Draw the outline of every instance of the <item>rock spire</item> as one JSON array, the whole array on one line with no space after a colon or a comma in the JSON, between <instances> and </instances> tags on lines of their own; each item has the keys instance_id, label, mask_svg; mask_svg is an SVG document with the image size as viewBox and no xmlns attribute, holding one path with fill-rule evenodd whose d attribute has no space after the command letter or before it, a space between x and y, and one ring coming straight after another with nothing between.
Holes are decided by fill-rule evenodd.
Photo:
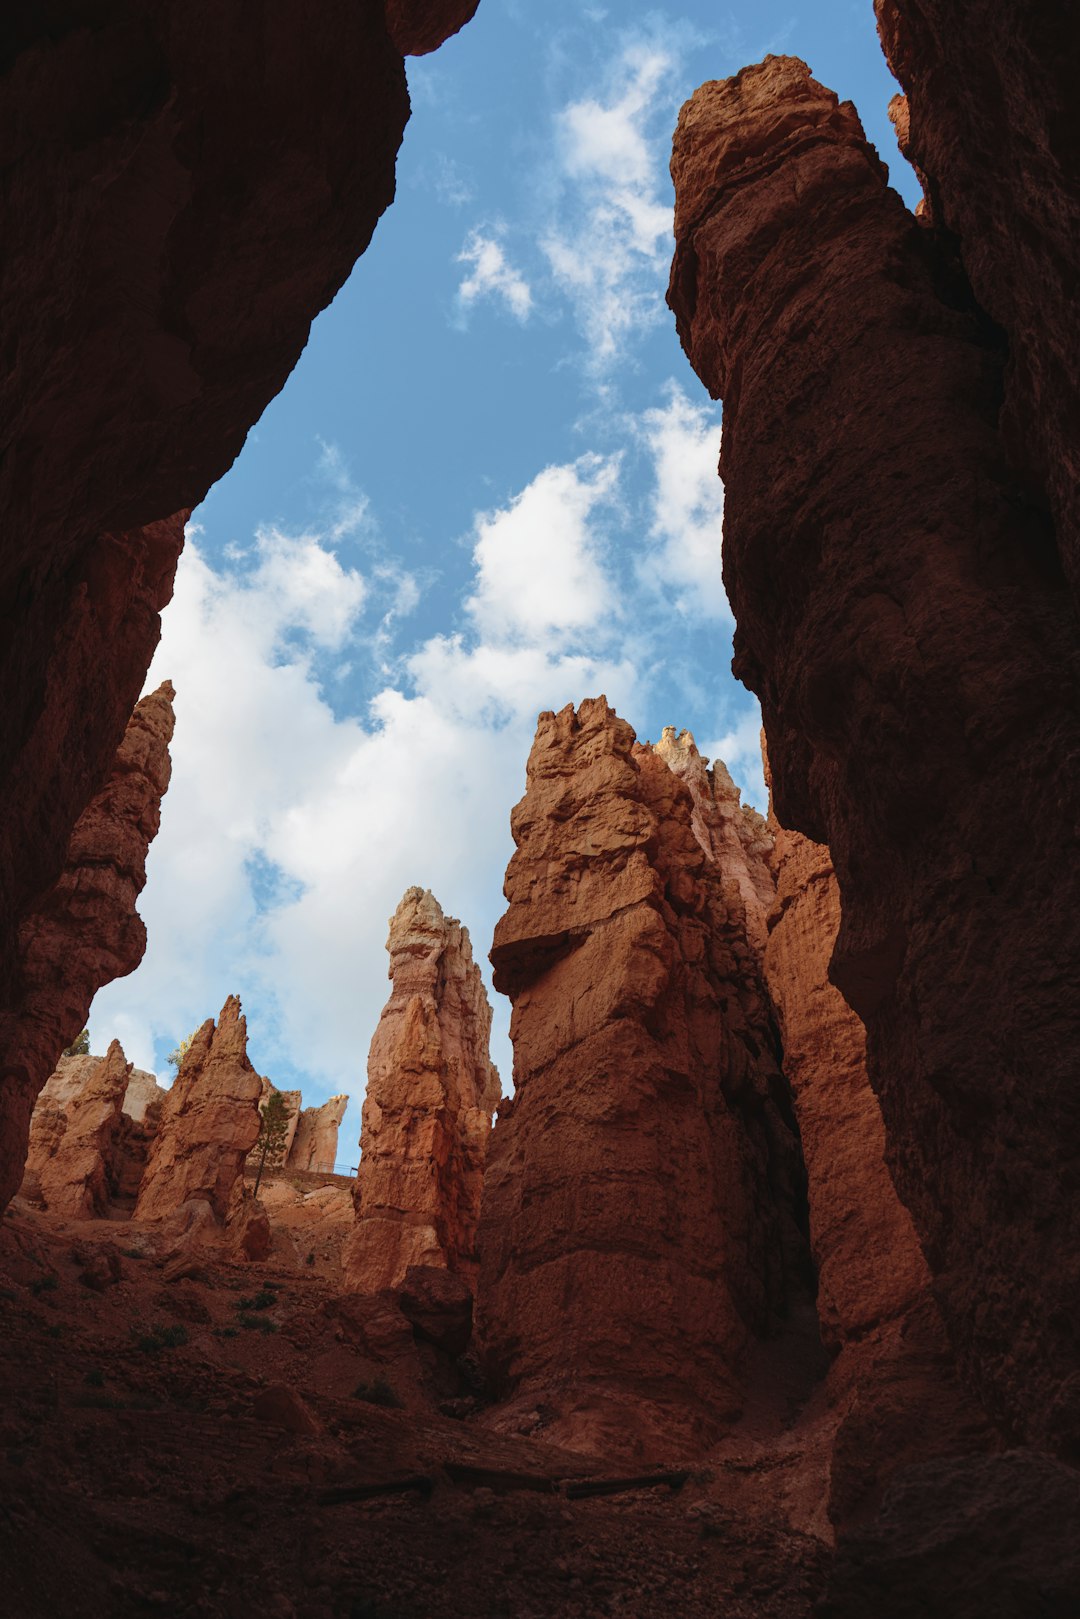
<instances>
[{"instance_id":1,"label":"rock spire","mask_svg":"<svg viewBox=\"0 0 1080 1619\"><path fill-rule=\"evenodd\" d=\"M362 1115L361 1156L355 1197L357 1222L344 1253L346 1286L365 1293L401 1284L410 1266L441 1266L471 1278L476 1266L476 1235L491 1119L500 1094L499 1076L489 1057L491 1010L465 927L445 914L429 890L408 888L390 923L388 942L392 990L373 1038L368 1061L368 1088Z\"/></svg>"}]
</instances>

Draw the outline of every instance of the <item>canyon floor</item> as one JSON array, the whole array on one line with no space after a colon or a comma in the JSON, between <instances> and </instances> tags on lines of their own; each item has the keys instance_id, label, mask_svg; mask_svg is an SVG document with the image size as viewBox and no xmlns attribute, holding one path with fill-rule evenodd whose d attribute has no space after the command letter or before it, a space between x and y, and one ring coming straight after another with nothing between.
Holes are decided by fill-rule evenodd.
<instances>
[{"instance_id":1,"label":"canyon floor","mask_svg":"<svg viewBox=\"0 0 1080 1619\"><path fill-rule=\"evenodd\" d=\"M124 1217L64 1223L18 1198L0 1225L0 1545L5 1610L14 1617L268 1614L285 1619L477 1619L607 1615L796 1619L811 1612L828 1573L825 1539L791 1526L812 1518L821 1490L813 1455L775 1423L775 1399L749 1406L743 1427L710 1456L666 1458L686 1479L606 1496L575 1496L584 1483L632 1475L624 1459L579 1456L542 1442L543 1413L534 1413L532 1434L504 1434L469 1369L417 1338L391 1296L342 1296L338 1286L340 1243L349 1226L349 1183L281 1176L267 1191L276 1235L270 1257L258 1266L215 1255L167 1270L155 1228ZM782 1344L762 1376L782 1391L786 1355ZM367 1486L404 1485L400 1492L347 1500Z\"/></svg>"}]
</instances>

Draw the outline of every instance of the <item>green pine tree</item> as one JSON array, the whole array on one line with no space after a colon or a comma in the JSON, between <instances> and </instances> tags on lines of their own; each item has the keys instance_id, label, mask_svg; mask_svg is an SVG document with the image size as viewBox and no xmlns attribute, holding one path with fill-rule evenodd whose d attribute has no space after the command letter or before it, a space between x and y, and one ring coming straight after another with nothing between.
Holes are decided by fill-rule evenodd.
<instances>
[{"instance_id":1,"label":"green pine tree","mask_svg":"<svg viewBox=\"0 0 1080 1619\"><path fill-rule=\"evenodd\" d=\"M271 1090L270 1096L260 1110L262 1122L259 1135L252 1154L258 1161L253 1195L257 1197L264 1166L279 1167L284 1160L288 1128L293 1113L278 1090Z\"/></svg>"},{"instance_id":2,"label":"green pine tree","mask_svg":"<svg viewBox=\"0 0 1080 1619\"><path fill-rule=\"evenodd\" d=\"M88 1029L84 1028L72 1043L64 1050L63 1055L69 1057L81 1055L86 1055L90 1053L90 1041Z\"/></svg>"}]
</instances>

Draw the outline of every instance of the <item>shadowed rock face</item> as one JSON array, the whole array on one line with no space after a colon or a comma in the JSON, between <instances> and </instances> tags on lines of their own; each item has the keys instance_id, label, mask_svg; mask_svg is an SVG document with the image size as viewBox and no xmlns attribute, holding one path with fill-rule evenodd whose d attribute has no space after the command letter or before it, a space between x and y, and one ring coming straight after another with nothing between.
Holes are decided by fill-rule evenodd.
<instances>
[{"instance_id":1,"label":"shadowed rock face","mask_svg":"<svg viewBox=\"0 0 1080 1619\"><path fill-rule=\"evenodd\" d=\"M1075 113L1076 74L1080 71L1080 15L1075 6L1027 0L875 0L880 36L892 70L907 92L902 121L905 153L920 171L936 224L952 233L979 304L1006 333L1009 353L1001 423L1004 449L1026 482L1026 495L1052 512L1057 551L1080 604L1080 305L1080 132Z\"/></svg>"},{"instance_id":2,"label":"shadowed rock face","mask_svg":"<svg viewBox=\"0 0 1080 1619\"><path fill-rule=\"evenodd\" d=\"M0 1019L24 1003L16 936L28 909L57 881L75 822L104 784L159 636L159 612L170 597L186 513L231 465L253 423L284 382L304 347L312 319L338 291L393 196L395 156L409 112L402 52L432 49L476 9L463 0L281 0L246 6L231 0L81 0L64 6L8 0L0 42L0 165L5 234L0 276L6 358L0 383L0 619Z\"/></svg>"},{"instance_id":3,"label":"shadowed rock face","mask_svg":"<svg viewBox=\"0 0 1080 1619\"><path fill-rule=\"evenodd\" d=\"M599 698L541 717L528 766L528 790L511 818L517 848L505 878L509 909L497 927L492 955L496 983L513 1001L516 1094L499 1109L486 1178L480 1240L479 1333L498 1391L526 1411L543 1403L545 1432L575 1448L649 1456L672 1443L707 1443L739 1408L747 1347L787 1305L803 1250L793 1219L798 1149L787 1124L756 953L748 942L740 883L712 866L693 831L694 799L672 768Z\"/></svg>"},{"instance_id":4,"label":"shadowed rock face","mask_svg":"<svg viewBox=\"0 0 1080 1619\"><path fill-rule=\"evenodd\" d=\"M133 971L143 956L147 934L134 904L144 885L147 850L159 827L160 805L171 775L168 747L174 725L170 682L137 703L107 782L80 817L69 842L66 865L58 881L25 916L17 937L20 1001L19 1011L0 1013L0 1207L4 1207L22 1178L30 1120L36 1097L63 1052L85 1025L93 996L104 985Z\"/></svg>"},{"instance_id":5,"label":"shadowed rock face","mask_svg":"<svg viewBox=\"0 0 1080 1619\"><path fill-rule=\"evenodd\" d=\"M724 399L725 580L737 620L735 671L761 696L779 821L830 847L844 907L830 974L866 1024L869 1073L882 1105L891 1172L921 1240L950 1333L989 1408L1023 1433L1071 1451L1080 1447L1080 1381L1075 1377L1080 1254L1075 1178L1080 1030L1080 909L1060 884L1065 850L1074 851L1080 768L1076 624L1047 519L1009 467L997 429L1005 363L1001 335L975 303L951 245L914 221L894 192L856 117L792 58L771 58L728 81L703 86L682 111L673 154L677 246L669 296L687 353L712 393Z\"/></svg>"},{"instance_id":6,"label":"shadowed rock face","mask_svg":"<svg viewBox=\"0 0 1080 1619\"><path fill-rule=\"evenodd\" d=\"M776 894L764 956L764 973L781 1031L785 1075L789 1081L806 1164L812 1249L818 1276L817 1308L823 1342L833 1355L826 1390L837 1427L832 1441L829 1515L839 1525L867 1516L877 1506L883 1483L905 1463L972 1449L990 1440L984 1417L960 1386L927 1266L908 1211L900 1201L885 1164L885 1134L880 1107L867 1076L864 1026L828 979L829 963L840 922L840 896L828 849L783 828L771 817Z\"/></svg>"},{"instance_id":7,"label":"shadowed rock face","mask_svg":"<svg viewBox=\"0 0 1080 1619\"><path fill-rule=\"evenodd\" d=\"M362 1112L361 1157L355 1195L357 1224L343 1251L345 1286L367 1293L400 1285L410 1266L444 1267L473 1279L476 1263L476 1236L491 1120L500 1095L500 1078L489 1057L491 1010L466 929L455 919L446 917L431 892L417 887L408 889L391 921L388 942L392 991L372 1041L368 1065L368 1088Z\"/></svg>"},{"instance_id":8,"label":"shadowed rock face","mask_svg":"<svg viewBox=\"0 0 1080 1619\"><path fill-rule=\"evenodd\" d=\"M300 1113L287 1162L287 1168L305 1171L332 1172L337 1158L339 1128L348 1104L349 1097L343 1094L333 1097L319 1106L306 1108Z\"/></svg>"},{"instance_id":9,"label":"shadowed rock face","mask_svg":"<svg viewBox=\"0 0 1080 1619\"><path fill-rule=\"evenodd\" d=\"M160 1129L153 1143L134 1212L135 1219L155 1220L171 1216L189 1203L206 1203L219 1225L234 1215L242 1183L244 1162L260 1131L259 1108L263 1082L247 1056L245 1023L237 997L228 998L216 1024L210 1019L194 1035L171 1088Z\"/></svg>"}]
</instances>

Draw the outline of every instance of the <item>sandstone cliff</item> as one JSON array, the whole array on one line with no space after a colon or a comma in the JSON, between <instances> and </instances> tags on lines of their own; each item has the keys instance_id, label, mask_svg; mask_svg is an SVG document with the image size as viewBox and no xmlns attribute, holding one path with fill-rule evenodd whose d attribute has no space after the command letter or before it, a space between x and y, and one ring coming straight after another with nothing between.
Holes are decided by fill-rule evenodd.
<instances>
[{"instance_id":1,"label":"sandstone cliff","mask_svg":"<svg viewBox=\"0 0 1080 1619\"><path fill-rule=\"evenodd\" d=\"M544 1403L546 1433L577 1448L648 1455L677 1443L708 1443L740 1409L746 1356L755 1334L768 1331L797 1290L806 1257L795 1219L799 1171L756 953L749 943L741 883L714 866L695 836L692 792L601 698L541 716L529 761L527 792L511 818L517 850L506 873L507 912L496 929L492 958L496 983L513 1001L516 1096L502 1106L492 1139L481 1224L478 1326L496 1390L525 1409Z\"/></svg>"},{"instance_id":2,"label":"sandstone cliff","mask_svg":"<svg viewBox=\"0 0 1080 1619\"><path fill-rule=\"evenodd\" d=\"M337 293L393 196L395 158L409 110L402 52L432 49L476 9L466 0L268 0L255 8L228 0L95 0L60 8L13 0L5 8L0 62L5 237L0 276L6 358L0 385L0 524L5 538L0 589L0 1020L18 1014L26 999L15 938L28 910L58 879L75 822L104 784L159 636L159 612L169 599L186 513L232 464L251 426L281 387L307 341L311 320ZM0 1205L20 1172L33 1081L13 1119L0 1112Z\"/></svg>"},{"instance_id":3,"label":"sandstone cliff","mask_svg":"<svg viewBox=\"0 0 1080 1619\"><path fill-rule=\"evenodd\" d=\"M761 697L780 822L831 848L844 911L830 975L867 1026L868 1069L885 1119L888 1164L921 1240L950 1333L982 1398L1013 1430L1070 1450L1080 1444L1080 1383L1075 1374L1080 1288L1080 1212L1065 1192L1080 1121L1073 1077L1080 1030L1080 909L1062 892L1060 852L1073 847L1080 778L1076 624L1044 509L1010 468L996 429L1004 379L1002 335L975 303L950 243L914 221L893 191L855 116L792 58L771 58L728 81L704 86L682 110L673 153L677 245L669 296L687 353L712 393L724 399L725 581L737 622L735 670Z\"/></svg>"},{"instance_id":4,"label":"sandstone cliff","mask_svg":"<svg viewBox=\"0 0 1080 1619\"><path fill-rule=\"evenodd\" d=\"M344 1254L345 1281L350 1290L369 1292L400 1285L411 1265L444 1267L471 1277L476 1265L476 1235L491 1119L500 1094L499 1076L489 1057L491 1010L466 929L455 919L446 917L431 892L417 887L408 889L391 921L388 942L392 989L371 1044L368 1066L368 1088L362 1114L361 1156L355 1193L357 1222Z\"/></svg>"},{"instance_id":5,"label":"sandstone cliff","mask_svg":"<svg viewBox=\"0 0 1080 1619\"><path fill-rule=\"evenodd\" d=\"M210 1019L195 1033L170 1090L161 1126L152 1146L134 1212L136 1219L157 1220L173 1214L189 1203L207 1203L217 1223L224 1222L234 1213L242 1188L244 1161L258 1135L262 1081L247 1057L246 1026L237 997L228 998L216 1024Z\"/></svg>"},{"instance_id":6,"label":"sandstone cliff","mask_svg":"<svg viewBox=\"0 0 1080 1619\"><path fill-rule=\"evenodd\" d=\"M66 865L59 879L24 916L17 938L20 1004L17 1011L0 1012L0 1207L4 1207L22 1178L31 1114L38 1091L55 1068L62 1051L84 1027L94 994L105 984L134 970L143 956L147 934L134 904L144 885L147 848L159 829L161 800L171 775L168 745L173 733L172 686L167 682L136 705L107 783L83 812L70 838Z\"/></svg>"},{"instance_id":7,"label":"sandstone cliff","mask_svg":"<svg viewBox=\"0 0 1080 1619\"><path fill-rule=\"evenodd\" d=\"M89 1056L63 1058L41 1092L33 1113L23 1189L31 1189L53 1216L64 1218L89 1218L106 1213L111 1192L115 1189L118 1139L121 1131L123 1102L132 1070L118 1041L113 1040L105 1058Z\"/></svg>"},{"instance_id":8,"label":"sandstone cliff","mask_svg":"<svg viewBox=\"0 0 1080 1619\"><path fill-rule=\"evenodd\" d=\"M274 1093L280 1094L288 1111L288 1116L281 1164L284 1165L287 1160L296 1136L301 1112L302 1094L299 1090L280 1091L263 1075L261 1082L259 1105L260 1112Z\"/></svg>"},{"instance_id":9,"label":"sandstone cliff","mask_svg":"<svg viewBox=\"0 0 1080 1619\"><path fill-rule=\"evenodd\" d=\"M333 1172L337 1159L339 1128L349 1101L348 1095L341 1094L316 1107L305 1108L300 1114L287 1162L287 1168L305 1171Z\"/></svg>"}]
</instances>

